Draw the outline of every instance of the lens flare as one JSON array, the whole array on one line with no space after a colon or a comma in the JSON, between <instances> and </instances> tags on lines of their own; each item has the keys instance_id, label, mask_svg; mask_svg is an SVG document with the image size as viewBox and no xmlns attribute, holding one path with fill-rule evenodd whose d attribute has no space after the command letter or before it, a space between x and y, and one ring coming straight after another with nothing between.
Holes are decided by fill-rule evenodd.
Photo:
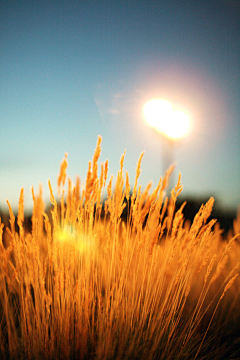
<instances>
[{"instance_id":1,"label":"lens flare","mask_svg":"<svg viewBox=\"0 0 240 360\"><path fill-rule=\"evenodd\" d=\"M56 232L55 239L59 245L64 247L70 245L75 246L76 250L78 250L83 254L93 246L93 241L88 237L78 232L77 229L72 226L68 225L64 226Z\"/></svg>"},{"instance_id":2,"label":"lens flare","mask_svg":"<svg viewBox=\"0 0 240 360\"><path fill-rule=\"evenodd\" d=\"M186 114L180 111L173 111L171 115L168 119L164 124L163 132L170 138L173 139L177 139L183 137L187 132L189 128L190 123L189 118Z\"/></svg>"},{"instance_id":3,"label":"lens flare","mask_svg":"<svg viewBox=\"0 0 240 360\"><path fill-rule=\"evenodd\" d=\"M190 122L189 117L184 112L180 111L174 111L172 105L168 101L161 99L154 99L149 101L144 105L143 110L144 115L147 122L150 126L155 128L159 132L171 139L177 139L183 137L187 132L189 128Z\"/></svg>"},{"instance_id":4,"label":"lens flare","mask_svg":"<svg viewBox=\"0 0 240 360\"><path fill-rule=\"evenodd\" d=\"M143 111L146 119L146 120L150 126L162 131L164 127L164 124L168 119L171 115L173 110L172 106L168 101L161 99L154 99L149 101L144 105Z\"/></svg>"}]
</instances>

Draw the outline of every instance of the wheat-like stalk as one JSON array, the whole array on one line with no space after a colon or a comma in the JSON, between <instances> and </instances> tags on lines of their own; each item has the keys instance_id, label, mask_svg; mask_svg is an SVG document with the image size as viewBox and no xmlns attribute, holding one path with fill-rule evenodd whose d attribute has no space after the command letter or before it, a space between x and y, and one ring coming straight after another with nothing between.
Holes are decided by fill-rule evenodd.
<instances>
[{"instance_id":1,"label":"wheat-like stalk","mask_svg":"<svg viewBox=\"0 0 240 360\"><path fill-rule=\"evenodd\" d=\"M217 342L211 341L213 322L216 329L221 329L222 323L215 315L221 311L231 316L236 309L229 305L233 296L236 302L240 297L238 286L233 294L233 284L238 282L239 266L237 256L237 232L224 249L221 237L213 230L216 220L208 221L214 202L213 198L201 206L192 223L188 225L184 218L185 203L176 211L177 199L182 190L181 173L169 199L164 194L174 167L170 167L153 190L151 181L144 190L138 184L144 152L138 158L135 180L132 193L128 171L124 172L125 151L120 159L120 166L115 183L113 175L108 179L108 160L101 164L99 177L98 172L102 139L99 135L92 161L89 161L85 184L78 177L75 184L67 177L68 153L62 160L57 182L59 194L55 197L50 180L48 181L51 209L46 211L42 198L42 187L37 196L32 187L33 211L30 230L26 228L24 218L24 189L20 193L16 230L15 216L8 200L10 227L4 225L0 219L0 358L59 359L177 359L206 358L210 348L214 350L213 358L221 358ZM103 201L106 186L107 199ZM235 220L235 230L239 227Z\"/></svg>"}]
</instances>

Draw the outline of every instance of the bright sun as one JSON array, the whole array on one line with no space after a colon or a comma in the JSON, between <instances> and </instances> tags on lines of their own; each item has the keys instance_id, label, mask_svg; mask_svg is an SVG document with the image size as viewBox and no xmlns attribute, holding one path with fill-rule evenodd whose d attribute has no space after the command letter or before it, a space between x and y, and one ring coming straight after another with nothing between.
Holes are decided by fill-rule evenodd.
<instances>
[{"instance_id":1,"label":"bright sun","mask_svg":"<svg viewBox=\"0 0 240 360\"><path fill-rule=\"evenodd\" d=\"M172 139L182 138L186 133L188 131L190 122L188 116L184 113L180 111L174 111L171 104L167 101L162 99L154 99L147 102L144 106L143 110L146 120L150 126L155 128L159 132L163 133L166 136Z\"/></svg>"}]
</instances>

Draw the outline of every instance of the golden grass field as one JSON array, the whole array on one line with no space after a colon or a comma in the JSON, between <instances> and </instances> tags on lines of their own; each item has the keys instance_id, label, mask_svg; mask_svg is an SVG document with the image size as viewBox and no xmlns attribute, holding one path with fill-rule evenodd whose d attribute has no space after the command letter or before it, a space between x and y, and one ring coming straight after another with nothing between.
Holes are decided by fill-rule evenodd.
<instances>
[{"instance_id":1,"label":"golden grass field","mask_svg":"<svg viewBox=\"0 0 240 360\"><path fill-rule=\"evenodd\" d=\"M27 230L24 221L24 193L22 188L20 196L16 228L14 215L9 202L9 228L0 223L0 359L7 359L213 359L240 359L240 336L239 332L240 304L239 256L240 252L240 215L235 220L232 233L224 240L217 220L209 220L214 202L213 198L201 206L192 223L183 219L183 206L175 212L175 205L182 188L180 173L176 187L172 190L170 200L164 195L173 167L170 167L155 189L151 191L151 183L143 191L138 183L143 152L137 162L135 184L131 190L128 173L123 171L125 153L121 156L119 170L115 180L108 180L108 161L97 167L101 149L101 137L99 137L93 159L89 164L85 185L81 186L79 178L74 185L66 175L67 165L67 153L61 164L58 182L58 198L54 197L50 181L49 186L52 207L50 213L45 210L40 189L37 196L32 188L33 208L31 229ZM127 212L127 221L121 217L123 210ZM103 202L103 195L107 189L107 200Z\"/></svg>"}]
</instances>

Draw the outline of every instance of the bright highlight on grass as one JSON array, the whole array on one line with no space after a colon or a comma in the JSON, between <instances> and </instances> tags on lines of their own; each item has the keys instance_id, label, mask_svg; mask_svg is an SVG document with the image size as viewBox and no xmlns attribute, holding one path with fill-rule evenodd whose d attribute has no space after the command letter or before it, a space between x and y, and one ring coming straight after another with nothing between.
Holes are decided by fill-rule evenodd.
<instances>
[{"instance_id":1,"label":"bright highlight on grass","mask_svg":"<svg viewBox=\"0 0 240 360\"><path fill-rule=\"evenodd\" d=\"M183 137L187 132L189 128L190 122L189 117L184 113L180 111L174 111L171 104L167 101L162 99L154 99L149 101L145 104L143 109L144 115L148 124L153 127L159 132L163 134L171 139L177 139Z\"/></svg>"},{"instance_id":2,"label":"bright highlight on grass","mask_svg":"<svg viewBox=\"0 0 240 360\"><path fill-rule=\"evenodd\" d=\"M98 161L101 151L101 137L98 137L97 146L88 168L85 184L81 189L78 177L75 186L67 175L67 153L61 164L58 180L58 199L54 196L50 180L48 184L52 206L49 212L45 211L41 189L37 196L32 188L33 208L31 228L27 228L24 219L24 190L20 194L18 215L16 220L9 203L9 224L3 224L0 217L0 359L47 359L120 360L131 359L166 360L213 359L218 360L239 358L234 343L239 344L239 306L240 300L239 265L240 251L239 243L240 215L234 223L234 233L223 239L216 219L209 220L214 202L213 198L201 206L192 224L185 220L183 214L185 203L176 211L177 198L182 191L181 174L169 200L164 194L173 167L169 168L165 175L150 193L151 183L143 191L138 183L143 152L137 161L134 185L131 189L128 173L124 168L125 151L120 159L120 167L114 183L112 175L108 180L108 161L100 165L100 176L98 176ZM106 187L108 197L102 201Z\"/></svg>"}]
</instances>

